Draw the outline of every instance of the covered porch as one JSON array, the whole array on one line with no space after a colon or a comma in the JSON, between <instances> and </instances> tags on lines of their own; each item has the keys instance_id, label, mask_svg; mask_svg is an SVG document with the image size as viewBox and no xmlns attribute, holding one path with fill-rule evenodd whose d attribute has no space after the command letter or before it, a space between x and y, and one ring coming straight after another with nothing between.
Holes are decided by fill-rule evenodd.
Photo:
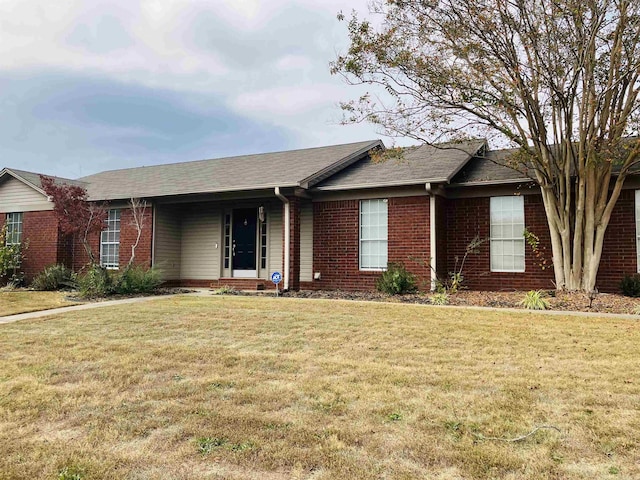
<instances>
[{"instance_id":1,"label":"covered porch","mask_svg":"<svg viewBox=\"0 0 640 480\"><path fill-rule=\"evenodd\" d=\"M271 189L260 193L227 195L223 194L202 195L176 200L177 198L157 199L154 205L154 214L152 262L161 272L164 280L171 285L208 287L229 286L241 289L261 290L275 288L270 276L275 272L280 272L283 277L280 289L298 289L302 278L312 277L313 222L311 202L295 195L293 189L287 190ZM304 267L301 274L301 258L305 258Z\"/></svg>"}]
</instances>

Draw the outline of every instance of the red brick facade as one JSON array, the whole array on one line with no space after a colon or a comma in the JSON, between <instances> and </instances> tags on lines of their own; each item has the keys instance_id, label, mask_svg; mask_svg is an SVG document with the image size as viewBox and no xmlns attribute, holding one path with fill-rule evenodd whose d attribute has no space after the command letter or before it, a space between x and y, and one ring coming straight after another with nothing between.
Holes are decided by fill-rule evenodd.
<instances>
[{"instance_id":1,"label":"red brick facade","mask_svg":"<svg viewBox=\"0 0 640 480\"><path fill-rule=\"evenodd\" d=\"M449 271L455 271L456 255L461 261L466 247L476 235L487 241L481 245L477 254L468 255L463 271L466 287L477 290L514 290L555 289L550 235L541 195L524 195L525 227L540 238L539 250L540 256L536 256L529 245L525 245L525 273L490 272L489 215L490 197L447 200L446 211L447 267ZM624 190L613 212L605 239L596 287L603 292L618 292L620 282L625 274L632 274L637 272L635 210L634 190ZM543 270L540 265L545 259L547 267Z\"/></svg>"},{"instance_id":2,"label":"red brick facade","mask_svg":"<svg viewBox=\"0 0 640 480\"><path fill-rule=\"evenodd\" d=\"M530 247L525 244L525 273L490 272L490 197L479 198L451 199L446 200L446 226L447 260L447 272L456 271L465 253L466 248L477 235L483 242L475 253L468 255L463 268L464 285L474 290L515 290L548 289L554 288L552 267L544 269L540 266L541 260L535 257ZM540 195L524 195L525 227L540 238L539 250L549 265L552 260L549 231ZM456 268L456 257L459 261Z\"/></svg>"},{"instance_id":3,"label":"red brick facade","mask_svg":"<svg viewBox=\"0 0 640 480\"><path fill-rule=\"evenodd\" d=\"M303 286L316 289L368 290L374 289L376 279L380 276L380 272L364 271L359 270L359 200L340 200L314 203L313 216L314 225L313 258L313 271L321 273L321 279ZM429 196L388 198L388 262L402 263L412 272L419 276L422 288L429 288L429 237Z\"/></svg>"},{"instance_id":4,"label":"red brick facade","mask_svg":"<svg viewBox=\"0 0 640 480\"><path fill-rule=\"evenodd\" d=\"M120 231L119 262L121 267L126 265L131 257L131 246L135 243L137 236L137 230L133 222L133 217L130 208L121 208ZM151 267L152 259L153 219L153 209L151 205L147 206L143 220L143 226L141 238L135 251L135 264L147 267ZM73 242L71 254L73 270L80 271L87 266L89 262L89 258L81 241L77 235ZM91 235L89 239L89 243L96 263L100 261L100 233L96 232Z\"/></svg>"},{"instance_id":5,"label":"red brick facade","mask_svg":"<svg viewBox=\"0 0 640 480\"><path fill-rule=\"evenodd\" d=\"M23 235L22 233L23 245L28 245L23 254L22 271L24 272L26 282L30 281L47 266L61 261L61 251L57 247L60 237L57 219L53 211L23 212Z\"/></svg>"},{"instance_id":6,"label":"red brick facade","mask_svg":"<svg viewBox=\"0 0 640 480\"><path fill-rule=\"evenodd\" d=\"M438 273L441 277L456 269L456 258L461 261L467 246L476 235L484 241L476 253L468 256L463 271L466 287L479 290L554 289L550 238L541 196L536 194L524 195L525 227L540 238L539 257L525 245L525 273L490 272L490 211L490 196L453 199L436 198L437 261ZM290 249L290 289L320 289L373 290L380 272L359 270L359 200L323 201L313 203L313 271L321 273L321 279L300 283L300 202L305 201L297 197L290 197L291 244ZM419 278L421 290L430 288L430 197L424 196L388 197L388 261L403 264ZM22 266L28 281L50 264L63 263L79 270L86 265L88 258L80 242L65 238L59 233L57 219L52 211L23 213L23 240L29 243ZM617 291L623 275L637 272L635 208L634 190L624 190L614 210L606 236L597 284L599 290L605 292ZM153 234L153 210L147 207L144 230L136 251L136 264L151 266ZM131 221L131 211L125 207L121 212L120 265L126 265L137 233ZM200 281L186 279L177 283L187 286L229 285L238 288L273 288L272 282L258 279L228 279ZM100 254L99 233L90 238L96 261ZM546 269L540 264L546 260Z\"/></svg>"}]
</instances>

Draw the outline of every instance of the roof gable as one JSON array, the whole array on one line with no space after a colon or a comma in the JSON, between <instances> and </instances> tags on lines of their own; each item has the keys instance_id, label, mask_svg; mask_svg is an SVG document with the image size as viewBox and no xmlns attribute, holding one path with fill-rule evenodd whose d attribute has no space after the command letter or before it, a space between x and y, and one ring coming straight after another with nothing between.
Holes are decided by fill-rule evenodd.
<instances>
[{"instance_id":1,"label":"roof gable","mask_svg":"<svg viewBox=\"0 0 640 480\"><path fill-rule=\"evenodd\" d=\"M364 159L345 169L318 185L317 190L344 190L360 188L370 188L392 186L412 185L424 183L448 183L465 164L487 144L484 139L478 139L465 142L436 145L426 145L406 148L403 153L402 158L377 162L369 158Z\"/></svg>"}]
</instances>

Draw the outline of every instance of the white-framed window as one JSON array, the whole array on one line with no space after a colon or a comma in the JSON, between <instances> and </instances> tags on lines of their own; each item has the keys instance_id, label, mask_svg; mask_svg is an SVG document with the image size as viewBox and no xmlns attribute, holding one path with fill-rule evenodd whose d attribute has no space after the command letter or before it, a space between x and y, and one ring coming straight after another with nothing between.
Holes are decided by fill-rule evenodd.
<instances>
[{"instance_id":1,"label":"white-framed window","mask_svg":"<svg viewBox=\"0 0 640 480\"><path fill-rule=\"evenodd\" d=\"M120 228L120 209L110 209L108 212L108 216L106 222L107 228L101 232L100 259L101 266L110 269L117 269L119 265Z\"/></svg>"},{"instance_id":2,"label":"white-framed window","mask_svg":"<svg viewBox=\"0 0 640 480\"><path fill-rule=\"evenodd\" d=\"M14 245L21 244L22 240L23 222L23 212L14 212L12 213L7 213L6 218L6 232L5 245Z\"/></svg>"},{"instance_id":3,"label":"white-framed window","mask_svg":"<svg viewBox=\"0 0 640 480\"><path fill-rule=\"evenodd\" d=\"M374 199L370 200L360 200L359 236L360 240L359 261L361 270L383 270L387 268L388 256L388 204L387 199Z\"/></svg>"},{"instance_id":4,"label":"white-framed window","mask_svg":"<svg viewBox=\"0 0 640 480\"><path fill-rule=\"evenodd\" d=\"M637 264L637 271L640 272L640 190L635 190L635 210L636 232L636 242Z\"/></svg>"},{"instance_id":5,"label":"white-framed window","mask_svg":"<svg viewBox=\"0 0 640 480\"><path fill-rule=\"evenodd\" d=\"M525 272L524 205L524 198L520 196L502 196L500 197L491 197L490 202L490 267L493 272Z\"/></svg>"}]
</instances>

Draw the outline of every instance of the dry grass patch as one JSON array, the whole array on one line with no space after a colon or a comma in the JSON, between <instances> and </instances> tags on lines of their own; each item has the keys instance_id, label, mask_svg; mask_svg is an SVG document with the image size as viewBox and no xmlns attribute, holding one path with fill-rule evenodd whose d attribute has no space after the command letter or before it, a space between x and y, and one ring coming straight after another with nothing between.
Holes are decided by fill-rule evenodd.
<instances>
[{"instance_id":1,"label":"dry grass patch","mask_svg":"<svg viewBox=\"0 0 640 480\"><path fill-rule=\"evenodd\" d=\"M505 479L640 478L640 413L638 367L639 324L632 321L537 316L385 304L236 297L175 297L142 304L100 309L41 320L0 326L0 477L4 479L43 478L126 479L282 479L377 478ZM482 437L514 438L540 425L554 425L562 431L541 430L520 443L488 440Z\"/></svg>"},{"instance_id":2,"label":"dry grass patch","mask_svg":"<svg viewBox=\"0 0 640 480\"><path fill-rule=\"evenodd\" d=\"M65 300L65 293L61 292L40 292L21 289L0 291L0 316L3 316L62 307L74 305L78 303Z\"/></svg>"}]
</instances>

